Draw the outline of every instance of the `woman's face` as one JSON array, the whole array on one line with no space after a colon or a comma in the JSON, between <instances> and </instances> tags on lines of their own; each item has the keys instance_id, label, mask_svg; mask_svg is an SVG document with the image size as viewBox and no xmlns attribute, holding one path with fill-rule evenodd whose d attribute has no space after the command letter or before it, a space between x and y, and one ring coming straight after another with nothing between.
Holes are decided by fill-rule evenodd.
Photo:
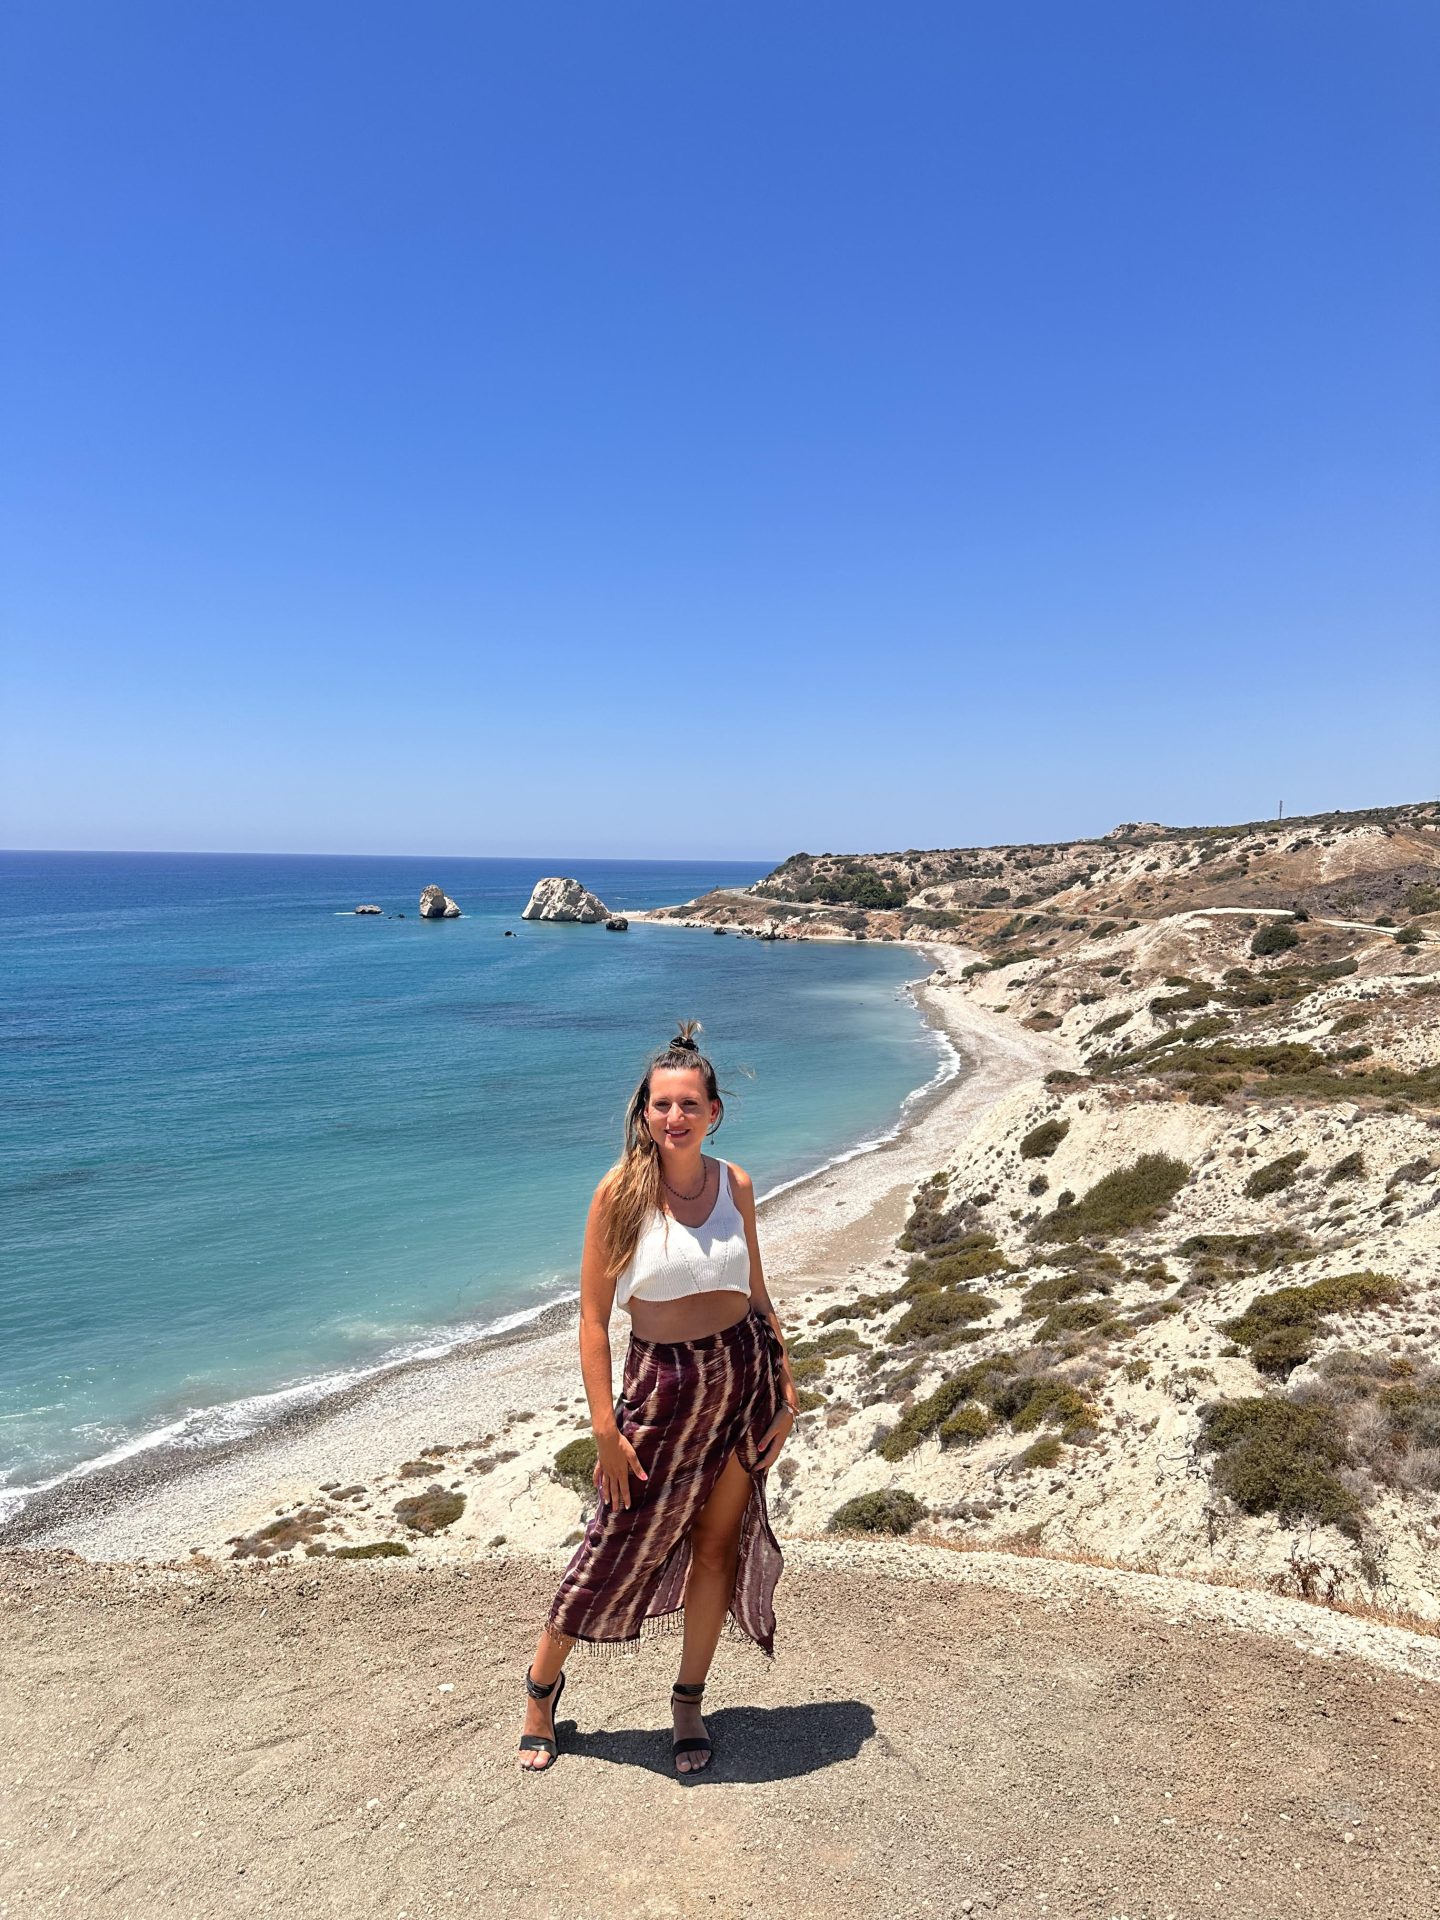
<instances>
[{"instance_id":1,"label":"woman's face","mask_svg":"<svg viewBox=\"0 0 1440 1920\"><path fill-rule=\"evenodd\" d=\"M645 1115L651 1134L663 1155L681 1157L697 1151L719 1112L718 1102L706 1098L704 1073L698 1068L654 1069L650 1079L649 1099Z\"/></svg>"}]
</instances>

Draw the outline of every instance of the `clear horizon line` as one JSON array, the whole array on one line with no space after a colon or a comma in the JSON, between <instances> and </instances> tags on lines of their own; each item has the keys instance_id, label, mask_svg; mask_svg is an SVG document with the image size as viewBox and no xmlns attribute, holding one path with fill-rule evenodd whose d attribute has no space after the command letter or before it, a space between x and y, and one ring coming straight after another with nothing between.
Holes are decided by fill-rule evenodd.
<instances>
[{"instance_id":1,"label":"clear horizon line","mask_svg":"<svg viewBox=\"0 0 1440 1920\"><path fill-rule=\"evenodd\" d=\"M265 848L220 849L203 848L2 847L0 855L57 855L161 857L394 859L457 860L605 860L651 864L674 864L681 861L697 864L759 864L763 859L779 865L772 855L714 855L692 854L645 855L594 853L561 856L526 853L393 852L317 849L279 851Z\"/></svg>"}]
</instances>

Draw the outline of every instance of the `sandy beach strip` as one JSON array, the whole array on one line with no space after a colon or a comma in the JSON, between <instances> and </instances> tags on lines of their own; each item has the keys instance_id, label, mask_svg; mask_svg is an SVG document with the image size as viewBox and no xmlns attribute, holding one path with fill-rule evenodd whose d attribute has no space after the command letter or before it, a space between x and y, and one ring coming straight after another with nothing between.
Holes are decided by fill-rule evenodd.
<instances>
[{"instance_id":1,"label":"sandy beach strip","mask_svg":"<svg viewBox=\"0 0 1440 1920\"><path fill-rule=\"evenodd\" d=\"M323 1400L283 1411L253 1434L201 1449L156 1446L36 1494L0 1534L0 1546L67 1547L93 1559L173 1560L200 1551L224 1555L224 1544L327 1485L371 1486L426 1448L488 1447L503 1471L490 1490L512 1489L504 1538L509 1547L553 1548L574 1519L574 1496L554 1483L548 1468L559 1445L590 1430L576 1340L577 1302L557 1301L524 1325L469 1341L437 1357L401 1362ZM786 1327L800 1304L838 1293L854 1273L892 1248L916 1181L940 1165L981 1116L1016 1084L1037 1078L1063 1057L1061 1050L945 990L945 980L974 956L960 947L916 943L916 950L935 971L912 988L924 1018L947 1035L959 1057L958 1073L912 1099L895 1136L781 1189L760 1204L761 1244L768 1285ZM619 1313L610 1326L617 1381L629 1326ZM448 1546L465 1544L470 1529L455 1530Z\"/></svg>"}]
</instances>

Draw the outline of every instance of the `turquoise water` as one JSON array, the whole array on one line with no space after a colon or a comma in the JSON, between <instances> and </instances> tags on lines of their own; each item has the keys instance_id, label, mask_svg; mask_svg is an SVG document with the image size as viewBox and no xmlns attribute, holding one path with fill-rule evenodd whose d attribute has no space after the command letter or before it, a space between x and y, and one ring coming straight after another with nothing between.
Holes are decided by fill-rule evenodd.
<instances>
[{"instance_id":1,"label":"turquoise water","mask_svg":"<svg viewBox=\"0 0 1440 1920\"><path fill-rule=\"evenodd\" d=\"M756 941L638 924L627 933L521 921L520 911L540 874L572 871L616 909L662 904L760 877L756 865L265 856L0 854L0 959L6 983L0 1027L0 1519L22 1491L161 1434L193 1445L249 1430L286 1394L309 1398L393 1357L432 1350L574 1292L585 1209L595 1182L618 1151L622 1110L647 1057L683 1015L699 1017L728 1101L716 1147L751 1171L762 1194L888 1131L911 1091L936 1076L940 1046L902 989L925 965L903 948ZM465 918L436 924L417 918L419 888L433 879L460 902ZM388 917L354 917L359 901L382 904Z\"/></svg>"}]
</instances>

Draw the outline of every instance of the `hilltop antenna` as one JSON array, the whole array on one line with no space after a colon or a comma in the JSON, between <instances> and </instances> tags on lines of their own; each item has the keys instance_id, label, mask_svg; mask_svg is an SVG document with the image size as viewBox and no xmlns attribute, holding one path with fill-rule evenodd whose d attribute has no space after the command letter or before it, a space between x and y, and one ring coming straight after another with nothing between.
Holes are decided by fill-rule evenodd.
<instances>
[{"instance_id":1,"label":"hilltop antenna","mask_svg":"<svg viewBox=\"0 0 1440 1920\"><path fill-rule=\"evenodd\" d=\"M1279 803L1279 811L1278 818L1283 821L1284 814L1283 799Z\"/></svg>"}]
</instances>

